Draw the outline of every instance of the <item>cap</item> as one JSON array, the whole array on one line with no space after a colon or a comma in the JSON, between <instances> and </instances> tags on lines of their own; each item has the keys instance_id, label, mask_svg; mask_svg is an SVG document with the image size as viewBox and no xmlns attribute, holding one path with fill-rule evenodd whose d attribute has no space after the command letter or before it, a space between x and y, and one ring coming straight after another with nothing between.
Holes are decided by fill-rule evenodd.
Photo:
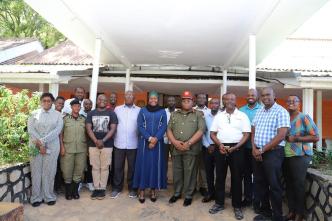
<instances>
[{"instance_id":1,"label":"cap","mask_svg":"<svg viewBox=\"0 0 332 221\"><path fill-rule=\"evenodd\" d=\"M81 104L81 102L77 99L75 99L71 101L70 104L71 106L75 104Z\"/></svg>"},{"instance_id":2,"label":"cap","mask_svg":"<svg viewBox=\"0 0 332 221\"><path fill-rule=\"evenodd\" d=\"M184 91L181 96L182 99L193 99L193 96L191 92L189 91Z\"/></svg>"}]
</instances>

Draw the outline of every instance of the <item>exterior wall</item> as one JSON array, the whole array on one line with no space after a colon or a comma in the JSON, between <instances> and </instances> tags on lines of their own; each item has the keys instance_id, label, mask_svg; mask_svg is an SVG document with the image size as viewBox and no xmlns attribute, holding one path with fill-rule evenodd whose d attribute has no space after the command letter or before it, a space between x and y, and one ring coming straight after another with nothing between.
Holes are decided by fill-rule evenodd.
<instances>
[{"instance_id":1,"label":"exterior wall","mask_svg":"<svg viewBox=\"0 0 332 221\"><path fill-rule=\"evenodd\" d=\"M308 213L307 221L328 221L332 220L332 177L323 175L315 169L309 169L307 174L306 185L306 209Z\"/></svg>"},{"instance_id":2,"label":"exterior wall","mask_svg":"<svg viewBox=\"0 0 332 221\"><path fill-rule=\"evenodd\" d=\"M24 164L19 164L5 168L0 169L0 202L17 202L24 203L29 202L30 197L31 193L30 186L31 188L31 178L30 167L28 163Z\"/></svg>"}]
</instances>

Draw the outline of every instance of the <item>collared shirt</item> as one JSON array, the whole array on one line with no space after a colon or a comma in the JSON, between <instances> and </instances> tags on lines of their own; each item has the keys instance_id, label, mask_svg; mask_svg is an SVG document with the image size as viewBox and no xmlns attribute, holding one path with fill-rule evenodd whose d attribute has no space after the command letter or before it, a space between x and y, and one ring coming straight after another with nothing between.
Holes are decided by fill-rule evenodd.
<instances>
[{"instance_id":1,"label":"collared shirt","mask_svg":"<svg viewBox=\"0 0 332 221\"><path fill-rule=\"evenodd\" d=\"M62 112L67 114L71 114L72 110L71 107L70 102L76 98L70 98L72 99L67 99L64 103L64 107L62 111ZM84 116L85 114L84 110L83 101L80 101L81 105L81 108L79 114Z\"/></svg>"},{"instance_id":2,"label":"collared shirt","mask_svg":"<svg viewBox=\"0 0 332 221\"><path fill-rule=\"evenodd\" d=\"M256 105L252 108L250 108L248 104L240 108L239 110L245 113L248 117L250 121L251 124L257 112L261 107L262 109L262 105L260 103L256 102ZM245 147L250 149L252 148L251 139L249 138L247 142L244 145Z\"/></svg>"},{"instance_id":3,"label":"collared shirt","mask_svg":"<svg viewBox=\"0 0 332 221\"><path fill-rule=\"evenodd\" d=\"M165 110L167 117L167 125L170 119L171 114L172 112L171 113L169 109L170 108L165 108ZM170 144L169 139L168 141L167 133L165 133L164 138L164 143L166 144ZM173 112L174 112L178 110L176 107L175 110Z\"/></svg>"},{"instance_id":4,"label":"collared shirt","mask_svg":"<svg viewBox=\"0 0 332 221\"><path fill-rule=\"evenodd\" d=\"M28 119L28 133L30 136L30 146L34 146L32 141L39 139L46 148L50 151L58 151L60 146L59 139L59 135L61 132L63 125L63 119L60 112L56 111L53 109L46 111L42 108L41 108L32 112L31 116Z\"/></svg>"},{"instance_id":5,"label":"collared shirt","mask_svg":"<svg viewBox=\"0 0 332 221\"><path fill-rule=\"evenodd\" d=\"M168 129L172 131L175 138L177 140L185 142L189 140L196 132L200 130L204 133L206 129L205 122L203 118L203 114L201 111L197 111L193 109L194 110L187 111L179 110L171 114L170 120L168 124ZM172 154L175 155L187 154L192 155L198 155L201 151L201 142L199 141L191 146L189 150L184 152L180 151L179 151L175 148L173 148Z\"/></svg>"},{"instance_id":6,"label":"collared shirt","mask_svg":"<svg viewBox=\"0 0 332 221\"><path fill-rule=\"evenodd\" d=\"M264 107L258 110L253 120L252 124L255 128L255 133L254 142L257 148L262 148L272 140L277 134L279 128L285 127L290 128L290 118L289 114L286 109L281 106L275 102L272 107L267 110ZM281 141L278 145L285 146L285 141Z\"/></svg>"},{"instance_id":7,"label":"collared shirt","mask_svg":"<svg viewBox=\"0 0 332 221\"><path fill-rule=\"evenodd\" d=\"M302 113L300 113L292 120L291 124L291 128L289 131L289 136L305 136L309 135L314 136L318 136L318 128L310 117L310 116L306 115ZM285 149L285 157L302 156L306 155L311 156L313 155L313 143L305 142L297 142L289 143L291 142L286 142Z\"/></svg>"},{"instance_id":8,"label":"collared shirt","mask_svg":"<svg viewBox=\"0 0 332 221\"><path fill-rule=\"evenodd\" d=\"M212 113L210 109L210 111L206 111L204 114L205 121L206 125L206 131L203 136L202 140L203 146L207 148L212 144L214 144L210 136L210 131L212 124L213 121L215 117L216 116L222 112L219 109L215 116Z\"/></svg>"},{"instance_id":9,"label":"collared shirt","mask_svg":"<svg viewBox=\"0 0 332 221\"><path fill-rule=\"evenodd\" d=\"M128 106L124 104L124 105L117 106L114 111L117 115L118 121L117 131L114 138L114 146L119 149L137 149L138 143L137 119L140 109L137 105Z\"/></svg>"},{"instance_id":10,"label":"collared shirt","mask_svg":"<svg viewBox=\"0 0 332 221\"><path fill-rule=\"evenodd\" d=\"M242 139L244 131L245 132L251 132L251 128L249 119L246 114L240 111L236 108L232 114L227 113L226 110L218 114L214 119L211 126L210 131L217 132L217 136L218 140L222 143L237 143Z\"/></svg>"},{"instance_id":11,"label":"collared shirt","mask_svg":"<svg viewBox=\"0 0 332 221\"><path fill-rule=\"evenodd\" d=\"M212 110L210 109L206 106L202 107L202 108L198 106L195 106L194 109L197 110L202 111L204 114L205 116L205 114L210 112Z\"/></svg>"}]
</instances>

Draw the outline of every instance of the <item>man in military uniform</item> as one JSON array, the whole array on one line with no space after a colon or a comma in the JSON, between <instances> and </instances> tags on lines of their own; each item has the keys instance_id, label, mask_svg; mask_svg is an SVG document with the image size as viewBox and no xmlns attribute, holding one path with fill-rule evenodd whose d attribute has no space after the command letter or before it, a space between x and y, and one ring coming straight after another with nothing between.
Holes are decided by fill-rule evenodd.
<instances>
[{"instance_id":1,"label":"man in military uniform","mask_svg":"<svg viewBox=\"0 0 332 221\"><path fill-rule=\"evenodd\" d=\"M81 107L81 102L77 99L73 99L70 103L72 109L71 114L67 114L64 118L64 125L62 134L60 155L61 153L61 168L63 176L65 183L65 195L67 200L75 199L79 199L78 188L80 182L85 168L86 162L87 148L85 126L85 117L79 114Z\"/></svg>"},{"instance_id":2,"label":"man in military uniform","mask_svg":"<svg viewBox=\"0 0 332 221\"><path fill-rule=\"evenodd\" d=\"M172 113L168 126L167 135L173 147L172 149L173 169L174 195L170 198L169 203L175 203L181 196L182 191L184 192L185 198L183 205L187 206L191 205L192 199L196 184L198 157L201 150L201 139L205 130L205 123L202 112L193 109L193 97L190 91L184 91L181 96L182 100L182 109Z\"/></svg>"}]
</instances>

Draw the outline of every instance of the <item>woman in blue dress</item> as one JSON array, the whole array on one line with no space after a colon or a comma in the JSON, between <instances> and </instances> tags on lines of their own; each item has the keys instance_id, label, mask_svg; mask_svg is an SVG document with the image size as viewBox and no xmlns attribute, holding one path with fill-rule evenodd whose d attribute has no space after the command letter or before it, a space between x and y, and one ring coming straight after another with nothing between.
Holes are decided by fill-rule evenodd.
<instances>
[{"instance_id":1,"label":"woman in blue dress","mask_svg":"<svg viewBox=\"0 0 332 221\"><path fill-rule=\"evenodd\" d=\"M158 93L154 91L149 92L148 105L140 110L137 121L139 133L139 141L136 159L134 178L133 187L139 189L139 201L144 204L145 200L145 189L151 189L150 198L153 203L157 200L155 189L167 189L166 176L166 164L164 154L164 143L163 139L167 126L167 116L165 110L158 105Z\"/></svg>"}]
</instances>

